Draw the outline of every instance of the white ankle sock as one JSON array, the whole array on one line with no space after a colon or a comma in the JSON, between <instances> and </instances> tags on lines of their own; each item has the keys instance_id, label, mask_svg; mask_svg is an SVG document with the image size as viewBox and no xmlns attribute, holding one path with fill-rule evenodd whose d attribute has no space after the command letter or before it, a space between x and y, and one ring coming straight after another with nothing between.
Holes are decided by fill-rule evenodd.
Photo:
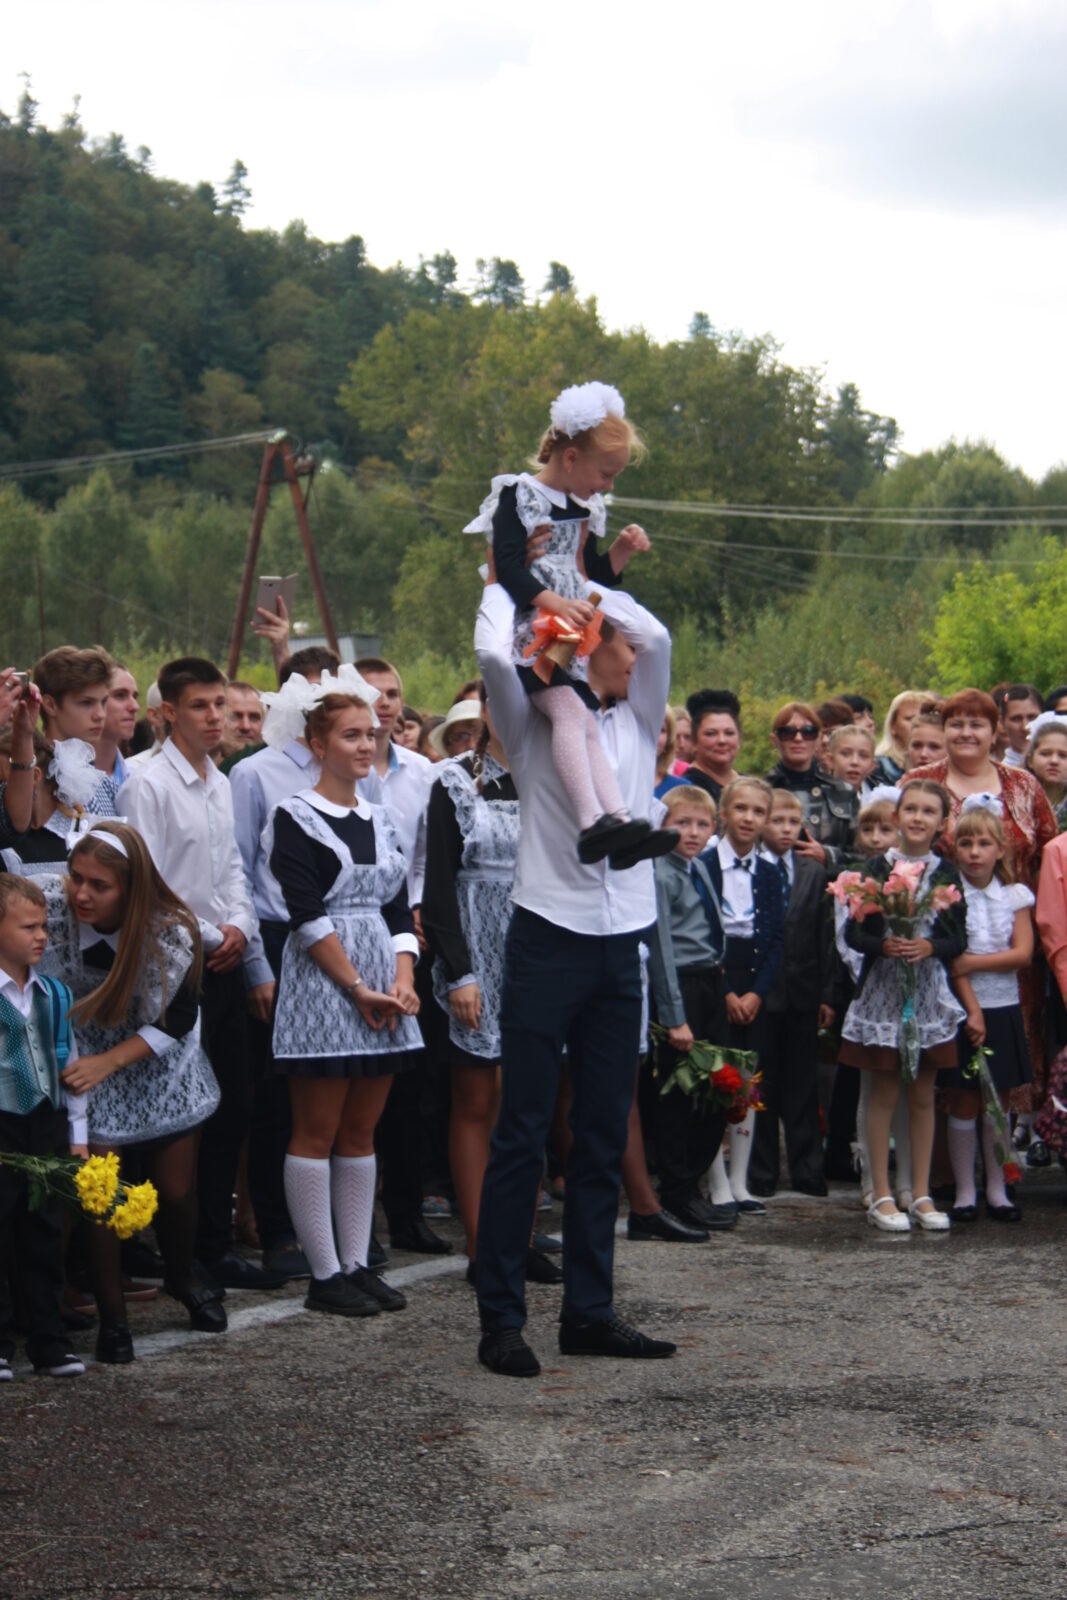
<instances>
[{"instance_id":1,"label":"white ankle sock","mask_svg":"<svg viewBox=\"0 0 1067 1600\"><path fill-rule=\"evenodd\" d=\"M373 1154L365 1157L333 1156L331 1160L331 1191L338 1249L344 1272L350 1272L357 1266L366 1267L373 1220L376 1180L376 1161Z\"/></svg>"},{"instance_id":2,"label":"white ankle sock","mask_svg":"<svg viewBox=\"0 0 1067 1600\"><path fill-rule=\"evenodd\" d=\"M974 1121L961 1119L950 1115L947 1120L947 1142L956 1190L955 1203L957 1207L972 1206L976 1204L975 1165L977 1146L977 1133Z\"/></svg>"},{"instance_id":3,"label":"white ankle sock","mask_svg":"<svg viewBox=\"0 0 1067 1600\"><path fill-rule=\"evenodd\" d=\"M733 1203L733 1196L727 1176L723 1149L721 1145L709 1170L709 1181L710 1197L712 1205L727 1205Z\"/></svg>"},{"instance_id":4,"label":"white ankle sock","mask_svg":"<svg viewBox=\"0 0 1067 1600\"><path fill-rule=\"evenodd\" d=\"M1005 1206L1010 1204L1005 1185L1003 1170L997 1159L994 1148L995 1131L988 1117L982 1116L982 1145L985 1168L985 1183L987 1204L994 1206Z\"/></svg>"},{"instance_id":5,"label":"white ankle sock","mask_svg":"<svg viewBox=\"0 0 1067 1600\"><path fill-rule=\"evenodd\" d=\"M286 1154L284 1166L284 1189L292 1223L315 1280L326 1280L341 1270L334 1239L330 1205L330 1162Z\"/></svg>"},{"instance_id":6,"label":"white ankle sock","mask_svg":"<svg viewBox=\"0 0 1067 1600\"><path fill-rule=\"evenodd\" d=\"M741 1123L730 1125L730 1145L729 1184L732 1196L738 1202L750 1199L747 1184L747 1175L751 1153L753 1132L756 1114L754 1109L750 1109Z\"/></svg>"}]
</instances>

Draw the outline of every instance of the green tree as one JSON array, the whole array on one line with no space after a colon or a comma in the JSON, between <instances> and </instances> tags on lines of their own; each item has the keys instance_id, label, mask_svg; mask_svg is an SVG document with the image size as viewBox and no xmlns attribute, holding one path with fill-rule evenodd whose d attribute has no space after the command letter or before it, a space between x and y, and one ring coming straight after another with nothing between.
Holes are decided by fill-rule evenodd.
<instances>
[{"instance_id":1,"label":"green tree","mask_svg":"<svg viewBox=\"0 0 1067 1600\"><path fill-rule=\"evenodd\" d=\"M938 605L931 636L931 659L940 685L948 692L968 686L987 687L1004 680L1035 682L1046 687L1064 680L1067 657L1062 640L1062 621L1067 605L1067 552L1059 540L1048 535L1039 540L1033 531L1014 535L1017 550L1022 540L1031 553L1032 564L1017 570L993 568L979 560L959 571Z\"/></svg>"},{"instance_id":2,"label":"green tree","mask_svg":"<svg viewBox=\"0 0 1067 1600\"><path fill-rule=\"evenodd\" d=\"M238 158L234 162L229 175L223 186L224 203L223 210L233 216L243 215L251 203L251 190L247 183L248 170L243 161Z\"/></svg>"},{"instance_id":3,"label":"green tree","mask_svg":"<svg viewBox=\"0 0 1067 1600\"><path fill-rule=\"evenodd\" d=\"M562 263L555 261L550 261L548 274L542 291L549 294L566 294L573 291L573 279L570 270Z\"/></svg>"},{"instance_id":4,"label":"green tree","mask_svg":"<svg viewBox=\"0 0 1067 1600\"><path fill-rule=\"evenodd\" d=\"M494 257L489 261L480 258L476 262L477 280L473 298L494 306L515 309L523 304L525 293L524 281L515 262Z\"/></svg>"}]
</instances>

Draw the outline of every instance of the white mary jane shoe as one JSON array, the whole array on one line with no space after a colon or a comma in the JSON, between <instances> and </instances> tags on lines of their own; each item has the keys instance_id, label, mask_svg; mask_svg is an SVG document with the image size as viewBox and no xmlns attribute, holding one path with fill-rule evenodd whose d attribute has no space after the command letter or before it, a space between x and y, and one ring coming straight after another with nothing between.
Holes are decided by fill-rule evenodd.
<instances>
[{"instance_id":1,"label":"white mary jane shoe","mask_svg":"<svg viewBox=\"0 0 1067 1600\"><path fill-rule=\"evenodd\" d=\"M929 1196L921 1196L908 1207L908 1214L923 1231L932 1231L945 1232L951 1230L951 1219L948 1214L935 1210L921 1211L917 1208L924 1203L934 1204Z\"/></svg>"},{"instance_id":2,"label":"white mary jane shoe","mask_svg":"<svg viewBox=\"0 0 1067 1600\"><path fill-rule=\"evenodd\" d=\"M911 1226L908 1216L896 1210L890 1213L883 1212L880 1208L887 1204L894 1204L892 1196L887 1195L873 1202L867 1212L867 1219L870 1224L883 1231L898 1234L903 1234L911 1232Z\"/></svg>"}]
</instances>

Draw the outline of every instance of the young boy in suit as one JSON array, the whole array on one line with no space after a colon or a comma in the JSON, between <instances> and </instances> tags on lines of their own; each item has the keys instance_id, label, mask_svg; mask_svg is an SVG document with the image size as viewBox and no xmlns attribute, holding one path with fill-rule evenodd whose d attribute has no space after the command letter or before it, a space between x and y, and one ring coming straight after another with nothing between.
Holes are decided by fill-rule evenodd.
<instances>
[{"instance_id":1,"label":"young boy in suit","mask_svg":"<svg viewBox=\"0 0 1067 1600\"><path fill-rule=\"evenodd\" d=\"M702 786L679 784L664 796L668 814L663 825L678 831L680 841L673 852L654 861L658 918L650 939L649 973L657 1020L668 1030L668 1044L659 1050L658 1071L666 1079L697 1040L724 1042L726 1022L722 965L725 943L721 907L702 855L713 837L717 813L713 798ZM725 1127L725 1114L699 1109L692 1096L676 1088L655 1100L655 1128L661 1199L666 1212L693 1226L723 1231L735 1225L736 1213L712 1207L699 1194L698 1183L717 1155Z\"/></svg>"},{"instance_id":2,"label":"young boy in suit","mask_svg":"<svg viewBox=\"0 0 1067 1600\"><path fill-rule=\"evenodd\" d=\"M704 858L712 884L721 903L725 936L724 983L727 1026L722 1043L762 1055L766 1031L766 1002L781 964L784 940L784 905L777 869L759 855L759 839L769 817L775 793L762 779L742 777L731 782L722 793L719 810L720 836ZM742 1123L731 1125L729 1190L739 1213L764 1215L766 1208L750 1193L747 1182L755 1114L751 1109ZM723 1200L723 1171L721 1150L712 1169L712 1202Z\"/></svg>"},{"instance_id":3,"label":"young boy in suit","mask_svg":"<svg viewBox=\"0 0 1067 1600\"><path fill-rule=\"evenodd\" d=\"M775 1192L779 1176L779 1121L784 1125L791 1188L807 1195L826 1195L817 1087L817 1039L819 1028L830 1026L834 1015L831 1001L833 980L831 907L826 894L826 867L794 851L804 822L800 800L790 791L776 790L762 838L764 856L778 877L785 913L783 959L766 1000L761 1095L765 1109L757 1114L749 1184L754 1194L766 1197Z\"/></svg>"}]
</instances>

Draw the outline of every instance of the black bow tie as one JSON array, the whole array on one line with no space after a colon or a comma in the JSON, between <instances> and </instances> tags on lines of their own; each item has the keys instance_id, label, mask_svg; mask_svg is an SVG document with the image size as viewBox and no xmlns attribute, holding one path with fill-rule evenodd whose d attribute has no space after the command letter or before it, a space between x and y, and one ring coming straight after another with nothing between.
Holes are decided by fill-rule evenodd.
<instances>
[{"instance_id":1,"label":"black bow tie","mask_svg":"<svg viewBox=\"0 0 1067 1600\"><path fill-rule=\"evenodd\" d=\"M751 873L753 868L753 863L751 858L736 858L734 864L735 867L747 873Z\"/></svg>"}]
</instances>

